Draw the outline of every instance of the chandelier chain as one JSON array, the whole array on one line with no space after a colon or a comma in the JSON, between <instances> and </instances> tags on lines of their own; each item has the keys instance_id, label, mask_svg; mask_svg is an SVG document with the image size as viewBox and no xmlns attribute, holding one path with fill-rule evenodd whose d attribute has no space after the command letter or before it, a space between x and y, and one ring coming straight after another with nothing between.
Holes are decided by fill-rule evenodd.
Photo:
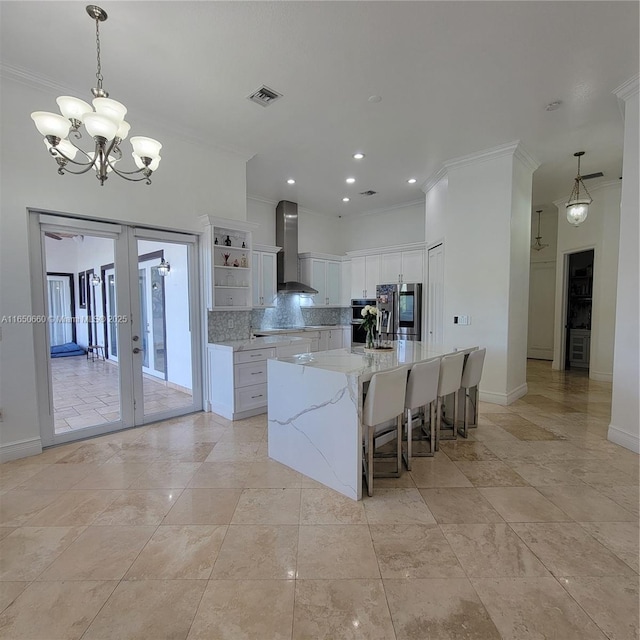
<instances>
[{"instance_id":1,"label":"chandelier chain","mask_svg":"<svg viewBox=\"0 0 640 640\"><path fill-rule=\"evenodd\" d=\"M102 89L103 77L101 71L101 50L100 45L99 22L99 18L96 14L95 20L96 24L96 40L97 62L97 70L96 74L97 82L97 87L100 91Z\"/></svg>"}]
</instances>

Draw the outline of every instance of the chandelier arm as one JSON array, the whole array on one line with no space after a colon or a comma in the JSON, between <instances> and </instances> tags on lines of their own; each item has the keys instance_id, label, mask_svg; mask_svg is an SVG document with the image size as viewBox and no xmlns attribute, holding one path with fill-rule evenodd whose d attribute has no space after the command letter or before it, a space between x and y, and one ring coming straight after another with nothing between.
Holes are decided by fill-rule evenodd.
<instances>
[{"instance_id":1,"label":"chandelier arm","mask_svg":"<svg viewBox=\"0 0 640 640\"><path fill-rule=\"evenodd\" d=\"M61 158L65 161L63 163L59 168L58 172L60 173L67 172L76 175L80 175L89 171L90 169L95 167L97 159L97 153L94 160L88 163L84 163L78 162L70 158L56 148L52 147L50 150L51 155L57 160ZM67 163L71 163L80 167L84 169L77 171L70 170ZM84 151L80 149L86 155L90 158Z\"/></svg>"},{"instance_id":2,"label":"chandelier arm","mask_svg":"<svg viewBox=\"0 0 640 640\"><path fill-rule=\"evenodd\" d=\"M144 169L140 169L136 171L130 172L124 172L117 169L112 166L114 165L109 165L116 174L122 178L128 181L138 182L139 181L146 181L146 184L151 184L151 172L145 173L142 177L136 178L131 178L126 176L137 174L146 170Z\"/></svg>"}]
</instances>

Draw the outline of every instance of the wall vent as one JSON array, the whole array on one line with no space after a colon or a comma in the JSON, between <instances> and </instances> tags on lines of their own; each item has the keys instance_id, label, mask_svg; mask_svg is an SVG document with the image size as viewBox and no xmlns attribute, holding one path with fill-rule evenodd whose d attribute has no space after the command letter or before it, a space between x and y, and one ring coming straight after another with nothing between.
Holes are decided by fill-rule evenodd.
<instances>
[{"instance_id":1,"label":"wall vent","mask_svg":"<svg viewBox=\"0 0 640 640\"><path fill-rule=\"evenodd\" d=\"M283 95L264 85L247 97L250 100L264 107L270 106L270 105L283 96Z\"/></svg>"},{"instance_id":2,"label":"wall vent","mask_svg":"<svg viewBox=\"0 0 640 640\"><path fill-rule=\"evenodd\" d=\"M593 173L586 175L581 176L583 180L587 180L602 177L604 176L603 172L595 172L597 173Z\"/></svg>"},{"instance_id":3,"label":"wall vent","mask_svg":"<svg viewBox=\"0 0 640 640\"><path fill-rule=\"evenodd\" d=\"M372 196L377 194L377 192L373 190L369 190L361 192L360 191L360 195L365 196Z\"/></svg>"}]
</instances>

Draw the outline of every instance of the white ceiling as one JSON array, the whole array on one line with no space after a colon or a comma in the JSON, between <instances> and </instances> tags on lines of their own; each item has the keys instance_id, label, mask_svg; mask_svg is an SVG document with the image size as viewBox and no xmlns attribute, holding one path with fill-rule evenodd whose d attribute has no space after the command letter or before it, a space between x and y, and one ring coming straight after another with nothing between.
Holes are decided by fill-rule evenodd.
<instances>
[{"instance_id":1,"label":"white ceiling","mask_svg":"<svg viewBox=\"0 0 640 640\"><path fill-rule=\"evenodd\" d=\"M613 90L639 71L638 2L206 2L111 2L100 3L110 17L101 27L104 87L129 107L128 120L137 134L162 137L152 129L160 122L199 140L256 155L247 164L247 194L272 200L290 199L306 208L331 215L367 212L423 199L421 185L447 160L519 139L541 165L534 177L534 204L547 204L569 193L576 168L573 152L584 149L583 174L602 170L609 181L621 175L622 117ZM94 29L82 2L1 2L1 64L62 87L87 100L95 79ZM247 101L245 97L264 83L285 96L267 109ZM545 104L561 99L561 109L547 113ZM367 199L356 194L369 188L380 192ZM357 163L350 155L361 149L367 157ZM383 97L377 105L367 102L372 94ZM354 185L344 184L349 175L357 179ZM293 188L285 183L290 176L297 180ZM414 186L405 182L410 176L419 180ZM56 110L53 100L41 109ZM345 195L353 198L347 205L340 201Z\"/></svg>"}]
</instances>

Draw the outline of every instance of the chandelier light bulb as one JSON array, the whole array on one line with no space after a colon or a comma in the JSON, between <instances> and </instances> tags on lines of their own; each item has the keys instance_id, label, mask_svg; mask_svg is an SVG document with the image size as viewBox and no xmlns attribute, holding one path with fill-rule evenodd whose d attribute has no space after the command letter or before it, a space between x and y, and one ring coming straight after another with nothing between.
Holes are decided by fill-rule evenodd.
<instances>
[{"instance_id":1,"label":"chandelier light bulb","mask_svg":"<svg viewBox=\"0 0 640 640\"><path fill-rule=\"evenodd\" d=\"M92 112L84 115L84 123L86 130L92 138L101 137L108 141L112 141L117 132L119 125L110 118L101 114Z\"/></svg>"},{"instance_id":2,"label":"chandelier light bulb","mask_svg":"<svg viewBox=\"0 0 640 640\"><path fill-rule=\"evenodd\" d=\"M83 100L70 96L59 96L56 100L62 114L66 118L70 120L75 120L79 122L83 122L85 114L93 111L92 106Z\"/></svg>"},{"instance_id":3,"label":"chandelier light bulb","mask_svg":"<svg viewBox=\"0 0 640 640\"><path fill-rule=\"evenodd\" d=\"M95 109L95 112L105 116L112 120L119 126L122 122L127 112L127 108L121 103L115 100L108 98L101 97L93 99L92 103Z\"/></svg>"},{"instance_id":4,"label":"chandelier light bulb","mask_svg":"<svg viewBox=\"0 0 640 640\"><path fill-rule=\"evenodd\" d=\"M71 127L71 123L67 119L60 115L48 112L39 111L31 113L31 116L39 132L45 136L49 136L61 139L66 138Z\"/></svg>"},{"instance_id":5,"label":"chandelier light bulb","mask_svg":"<svg viewBox=\"0 0 640 640\"><path fill-rule=\"evenodd\" d=\"M147 157L153 159L160 157L160 149L162 148L162 144L151 138L139 136L135 136L130 139L133 148L133 152L141 158Z\"/></svg>"},{"instance_id":6,"label":"chandelier light bulb","mask_svg":"<svg viewBox=\"0 0 640 640\"><path fill-rule=\"evenodd\" d=\"M53 149L52 155L60 157L57 151L60 151L67 159L73 160L75 157L78 150L69 140L65 139L61 139L59 143L55 147L50 144L48 140L44 137L43 141L48 150Z\"/></svg>"},{"instance_id":7,"label":"chandelier light bulb","mask_svg":"<svg viewBox=\"0 0 640 640\"><path fill-rule=\"evenodd\" d=\"M134 152L132 154L136 166L140 169L144 169L145 165L141 158ZM149 169L155 171L158 167L162 156L158 156L152 160L149 165Z\"/></svg>"},{"instance_id":8,"label":"chandelier light bulb","mask_svg":"<svg viewBox=\"0 0 640 640\"><path fill-rule=\"evenodd\" d=\"M161 143L151 138L139 136L130 138L133 148L133 158L138 170L120 170L114 167L122 158L121 142L129 136L130 124L124 120L128 110L125 105L108 97L109 93L103 88L103 78L101 68L100 23L107 20L107 13L97 5L88 5L85 10L95 24L95 36L97 60L96 86L90 90L94 98L91 104L73 96L60 96L56 99L61 115L42 111L33 112L31 116L38 130L45 138L45 144L50 154L57 162L59 175L69 173L80 175L94 169L102 186L108 174L113 173L128 181L151 183L151 174L159 167ZM84 150L78 145L84 137L80 129L82 124L95 145L92 150Z\"/></svg>"},{"instance_id":9,"label":"chandelier light bulb","mask_svg":"<svg viewBox=\"0 0 640 640\"><path fill-rule=\"evenodd\" d=\"M569 223L575 226L578 226L585 221L588 215L588 211L591 200L584 199L579 201L574 201L567 204L566 209L567 219Z\"/></svg>"}]
</instances>

